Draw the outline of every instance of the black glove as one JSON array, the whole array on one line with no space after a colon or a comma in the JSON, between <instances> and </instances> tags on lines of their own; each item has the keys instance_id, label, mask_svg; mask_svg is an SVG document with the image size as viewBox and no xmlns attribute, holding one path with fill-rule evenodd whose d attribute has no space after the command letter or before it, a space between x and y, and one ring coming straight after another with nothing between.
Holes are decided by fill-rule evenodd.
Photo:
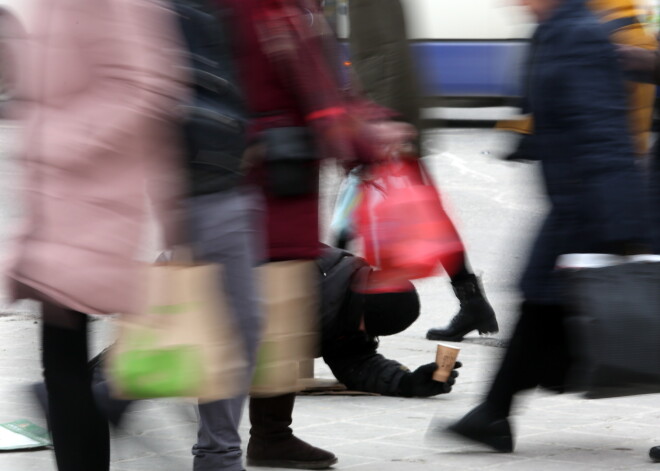
<instances>
[{"instance_id":1,"label":"black glove","mask_svg":"<svg viewBox=\"0 0 660 471\"><path fill-rule=\"evenodd\" d=\"M457 361L449 377L446 382L439 382L432 379L433 374L438 367L437 363L430 363L419 367L413 372L407 372L402 378L399 385L399 395L405 397L427 397L449 393L451 390L459 373L455 370L462 366L461 362Z\"/></svg>"}]
</instances>

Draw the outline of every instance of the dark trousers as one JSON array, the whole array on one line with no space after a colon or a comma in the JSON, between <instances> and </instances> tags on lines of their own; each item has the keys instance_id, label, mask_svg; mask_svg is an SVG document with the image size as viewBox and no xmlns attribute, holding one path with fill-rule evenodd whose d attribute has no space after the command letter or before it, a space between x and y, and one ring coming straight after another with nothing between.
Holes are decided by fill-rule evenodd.
<instances>
[{"instance_id":1,"label":"dark trousers","mask_svg":"<svg viewBox=\"0 0 660 471\"><path fill-rule=\"evenodd\" d=\"M261 216L261 199L250 189L244 188L191 198L188 202L189 226L196 257L201 260L219 264L224 267L224 277L218 289L226 293L237 325L242 336L250 371L254 368L261 331L262 316L253 268L261 257L262 245L259 232L253 220ZM200 422L197 443L193 446L194 462L193 471L239 471L244 469L242 461L241 440L238 430L249 385L245 384L245 393L229 399L199 405Z\"/></svg>"},{"instance_id":2,"label":"dark trousers","mask_svg":"<svg viewBox=\"0 0 660 471\"><path fill-rule=\"evenodd\" d=\"M81 313L56 306L45 302L43 306L44 318L42 338L44 376L48 393L50 426L58 471L108 471L110 464L110 444L108 424L96 407L92 393L91 372L87 365L88 357L87 316ZM65 322L52 323L47 320L56 318Z\"/></svg>"},{"instance_id":3,"label":"dark trousers","mask_svg":"<svg viewBox=\"0 0 660 471\"><path fill-rule=\"evenodd\" d=\"M499 417L505 417L509 415L513 399L517 393L540 386L558 392L564 392L567 373L571 363L571 358L565 325L566 309L559 305L540 304L525 302L522 306L522 311L504 358L486 399L486 403L493 414Z\"/></svg>"}]
</instances>

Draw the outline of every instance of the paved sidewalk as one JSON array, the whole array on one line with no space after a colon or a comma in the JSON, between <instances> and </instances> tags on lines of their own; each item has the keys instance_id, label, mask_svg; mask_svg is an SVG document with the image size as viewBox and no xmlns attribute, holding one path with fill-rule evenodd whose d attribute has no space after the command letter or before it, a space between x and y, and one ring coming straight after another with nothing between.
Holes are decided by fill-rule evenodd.
<instances>
[{"instance_id":1,"label":"paved sidewalk","mask_svg":"<svg viewBox=\"0 0 660 471\"><path fill-rule=\"evenodd\" d=\"M294 413L294 431L302 438L336 452L340 460L334 469L364 471L472 470L559 471L660 469L647 459L648 448L660 442L660 396L654 395L595 401L587 401L574 396L539 395L532 400L522 400L514 422L518 442L514 454L494 454L481 447L464 444L444 434L429 432L453 422L479 402L502 355L502 345L511 332L517 297L515 282L528 243L529 231L543 210L545 200L539 193L534 167L503 163L493 158L508 148L504 139L497 134L482 131L456 130L429 134L429 147L439 155L429 163L445 194L445 201L458 217L474 266L485 272L486 291L497 312L501 330L497 337L488 339L472 338L460 344L464 367L452 394L426 399L321 396L299 398ZM180 471L192 469L191 448L196 436L196 419L194 406L173 401L143 401L129 415L125 428L114 433L112 471ZM40 380L39 325L31 307L0 311L0 424L23 418L45 424L27 391L28 384ZM435 343L424 340L426 329L447 322L456 310L456 301L446 280L430 279L417 283L423 301L421 317L407 332L381 341L381 352L413 368L434 360ZM13 228L20 209L10 187L17 177L9 159L2 157L2 150L10 145L14 131L0 128L0 255L7 248L3 241ZM0 471L55 471L51 451L0 453ZM95 353L111 340L107 321L92 322ZM331 196L336 190L336 179L324 180L324 192ZM317 377L331 378L331 374L322 362L317 362ZM242 434L247 440L247 425L244 420ZM323 207L326 221L330 200ZM0 307L4 300L0 289Z\"/></svg>"},{"instance_id":2,"label":"paved sidewalk","mask_svg":"<svg viewBox=\"0 0 660 471\"><path fill-rule=\"evenodd\" d=\"M501 348L475 338L461 344L461 358L465 364L457 385L451 394L427 399L411 399L380 397L302 397L298 399L294 417L294 429L299 436L336 453L340 459L335 468L365 471L468 470L601 470L660 469L660 465L651 464L646 456L649 447L660 442L660 397L654 395L596 401L587 401L574 396L539 395L532 400L523 400L525 406L514 419L517 433L516 453L510 454L491 453L483 448L459 442L447 435L432 432L458 418L479 400L503 352ZM190 450L196 434L195 414L193 405L164 400L143 402L131 412L125 428L114 433L112 470L119 471L177 471L191 469L192 461ZM0 317L0 423L25 418L44 424L25 387L39 378L38 325L31 314ZM385 354L412 366L428 362L433 357L434 343L421 339L427 321L398 337L384 339L382 349ZM55 469L50 451L0 453L0 471L50 471ZM108 338L106 321L92 323L98 348ZM330 371L317 361L317 377L331 378ZM244 423L243 436L247 439L247 429Z\"/></svg>"}]
</instances>

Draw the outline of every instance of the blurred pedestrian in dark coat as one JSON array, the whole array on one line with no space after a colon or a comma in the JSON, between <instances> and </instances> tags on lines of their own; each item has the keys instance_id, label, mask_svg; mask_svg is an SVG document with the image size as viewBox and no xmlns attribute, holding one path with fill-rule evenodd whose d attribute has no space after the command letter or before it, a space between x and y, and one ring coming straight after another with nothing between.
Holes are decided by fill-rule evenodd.
<instances>
[{"instance_id":1,"label":"blurred pedestrian in dark coat","mask_svg":"<svg viewBox=\"0 0 660 471\"><path fill-rule=\"evenodd\" d=\"M656 49L652 51L643 48L620 45L617 50L620 62L626 72L631 72L636 79L647 83L660 84L660 50ZM649 171L650 201L649 209L651 225L652 250L655 254L660 253L660 199L660 145L656 142ZM660 446L653 446L648 453L653 461L660 462Z\"/></svg>"},{"instance_id":2,"label":"blurred pedestrian in dark coat","mask_svg":"<svg viewBox=\"0 0 660 471\"><path fill-rule=\"evenodd\" d=\"M521 280L523 299L522 312L506 354L485 401L450 428L456 433L504 452L513 451L513 439L508 420L514 396L521 391L541 386L560 391L564 388L565 371L571 365L563 322L566 310L560 283L554 267L558 256L569 253L620 253L637 252L646 243L642 175L635 162L633 141L627 118L627 107L623 76L616 59L615 50L602 27L587 9L583 0L521 0L540 21L532 41L527 81L528 100L535 119L534 148L541 167L550 209L537 236Z\"/></svg>"}]
</instances>

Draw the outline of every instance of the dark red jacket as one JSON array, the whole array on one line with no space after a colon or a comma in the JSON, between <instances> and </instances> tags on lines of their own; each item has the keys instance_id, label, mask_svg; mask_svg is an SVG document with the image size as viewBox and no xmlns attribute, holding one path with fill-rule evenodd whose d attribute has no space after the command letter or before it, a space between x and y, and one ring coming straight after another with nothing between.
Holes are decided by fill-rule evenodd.
<instances>
[{"instance_id":1,"label":"dark red jacket","mask_svg":"<svg viewBox=\"0 0 660 471\"><path fill-rule=\"evenodd\" d=\"M298 0L225 0L235 11L233 27L240 79L250 110L253 114L252 131L257 132L271 127L292 126L305 126L306 117L318 110L344 106L344 97L335 79L335 64L329 64L324 51L321 37L312 37L302 42L296 39L300 29L309 29L305 22L322 21L322 12L318 11L306 13L298 6Z\"/></svg>"},{"instance_id":2,"label":"dark red jacket","mask_svg":"<svg viewBox=\"0 0 660 471\"><path fill-rule=\"evenodd\" d=\"M339 62L332 59L332 50L336 44L316 0L223 0L233 8L234 16L232 23L236 55L239 66L239 77L252 117L249 133L256 139L261 131L275 127L308 126L314 135L319 156L330 156L353 162L360 159L369 160L370 140L359 131L351 132L351 116L381 118L391 114L387 110L349 96L339 85L338 72ZM318 192L295 198L277 198L265 192L266 210L266 228L269 257L273 259L315 259L319 254Z\"/></svg>"}]
</instances>

